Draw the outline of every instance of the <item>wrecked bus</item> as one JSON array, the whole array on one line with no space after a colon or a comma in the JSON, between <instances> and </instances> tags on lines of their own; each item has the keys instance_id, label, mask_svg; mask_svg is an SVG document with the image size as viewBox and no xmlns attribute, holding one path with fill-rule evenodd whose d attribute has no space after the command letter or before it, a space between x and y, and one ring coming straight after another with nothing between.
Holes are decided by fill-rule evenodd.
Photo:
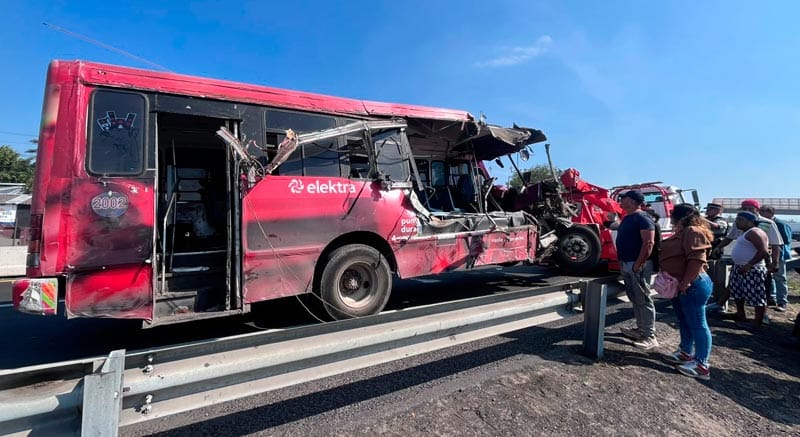
<instances>
[{"instance_id":1,"label":"wrecked bus","mask_svg":"<svg viewBox=\"0 0 800 437\"><path fill-rule=\"evenodd\" d=\"M538 129L490 127L463 111L357 100L80 61L52 61L48 70L34 184L26 277L13 285L14 307L24 312L47 315L59 313L58 299L63 298L65 316L140 319L145 327L249 312L253 303L295 295L314 295L335 320L381 312L391 293L393 275L406 278L536 258L537 221L525 212L490 211L486 204L491 184L482 178L476 163L516 151L546 138Z\"/></svg>"}]
</instances>

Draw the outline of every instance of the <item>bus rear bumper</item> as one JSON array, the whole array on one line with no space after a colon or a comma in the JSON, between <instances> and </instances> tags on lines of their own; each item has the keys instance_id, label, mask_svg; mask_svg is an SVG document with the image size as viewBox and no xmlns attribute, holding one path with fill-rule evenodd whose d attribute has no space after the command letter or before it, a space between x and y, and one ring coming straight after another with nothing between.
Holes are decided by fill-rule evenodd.
<instances>
[{"instance_id":1,"label":"bus rear bumper","mask_svg":"<svg viewBox=\"0 0 800 437\"><path fill-rule=\"evenodd\" d=\"M12 286L12 299L14 308L19 311L25 313L39 315L56 315L57 311L58 285L58 278L26 278L14 282Z\"/></svg>"}]
</instances>

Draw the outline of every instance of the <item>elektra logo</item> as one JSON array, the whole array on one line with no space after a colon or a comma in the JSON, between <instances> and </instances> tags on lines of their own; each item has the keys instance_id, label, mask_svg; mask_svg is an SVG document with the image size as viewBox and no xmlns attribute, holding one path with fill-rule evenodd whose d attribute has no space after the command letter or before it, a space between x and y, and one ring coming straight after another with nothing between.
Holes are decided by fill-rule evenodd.
<instances>
[{"instance_id":1,"label":"elektra logo","mask_svg":"<svg viewBox=\"0 0 800 437\"><path fill-rule=\"evenodd\" d=\"M335 182L329 179L327 182L323 182L318 179L305 186L300 179L292 179L288 185L289 190L294 194L306 193L311 194L341 194L356 193L356 188L353 184L349 183Z\"/></svg>"},{"instance_id":2,"label":"elektra logo","mask_svg":"<svg viewBox=\"0 0 800 437\"><path fill-rule=\"evenodd\" d=\"M292 179L289 184L288 186L290 190L293 194L298 194L302 192L304 187L304 185L301 180L296 179Z\"/></svg>"}]
</instances>

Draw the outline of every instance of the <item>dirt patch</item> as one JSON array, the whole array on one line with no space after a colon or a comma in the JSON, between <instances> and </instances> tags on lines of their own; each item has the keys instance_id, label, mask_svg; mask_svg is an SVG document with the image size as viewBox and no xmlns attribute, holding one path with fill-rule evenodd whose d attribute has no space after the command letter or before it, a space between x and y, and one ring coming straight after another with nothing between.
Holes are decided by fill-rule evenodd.
<instances>
[{"instance_id":1,"label":"dirt patch","mask_svg":"<svg viewBox=\"0 0 800 437\"><path fill-rule=\"evenodd\" d=\"M710 317L714 344L711 357L712 377L710 381L698 381L681 375L661 359L661 354L676 349L679 341L676 318L668 302L658 302L657 334L662 346L656 351L639 351L619 334L619 327L629 324L630 309L621 310L618 317L610 317L606 333L605 358L596 364L580 355L580 342L574 339L562 340L540 355L542 362L494 377L416 406L393 417L381 417L352 429L336 429L336 435L696 435L712 436L769 435L800 435L800 350L786 347L781 343L790 338L794 317L800 309L797 284L800 278L794 271L789 274L794 286L790 299L790 310L785 313L767 310L772 322L758 333L742 331L731 321L716 317Z\"/></svg>"}]
</instances>

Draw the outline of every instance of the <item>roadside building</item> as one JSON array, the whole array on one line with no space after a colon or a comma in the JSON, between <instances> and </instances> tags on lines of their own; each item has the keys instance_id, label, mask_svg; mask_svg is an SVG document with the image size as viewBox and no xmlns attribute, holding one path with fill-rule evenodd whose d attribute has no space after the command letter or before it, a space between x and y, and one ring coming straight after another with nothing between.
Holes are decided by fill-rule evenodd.
<instances>
[{"instance_id":1,"label":"roadside building","mask_svg":"<svg viewBox=\"0 0 800 437\"><path fill-rule=\"evenodd\" d=\"M31 195L24 193L24 184L0 183L0 245L11 245L26 244L26 236L30 223L30 215Z\"/></svg>"}]
</instances>

